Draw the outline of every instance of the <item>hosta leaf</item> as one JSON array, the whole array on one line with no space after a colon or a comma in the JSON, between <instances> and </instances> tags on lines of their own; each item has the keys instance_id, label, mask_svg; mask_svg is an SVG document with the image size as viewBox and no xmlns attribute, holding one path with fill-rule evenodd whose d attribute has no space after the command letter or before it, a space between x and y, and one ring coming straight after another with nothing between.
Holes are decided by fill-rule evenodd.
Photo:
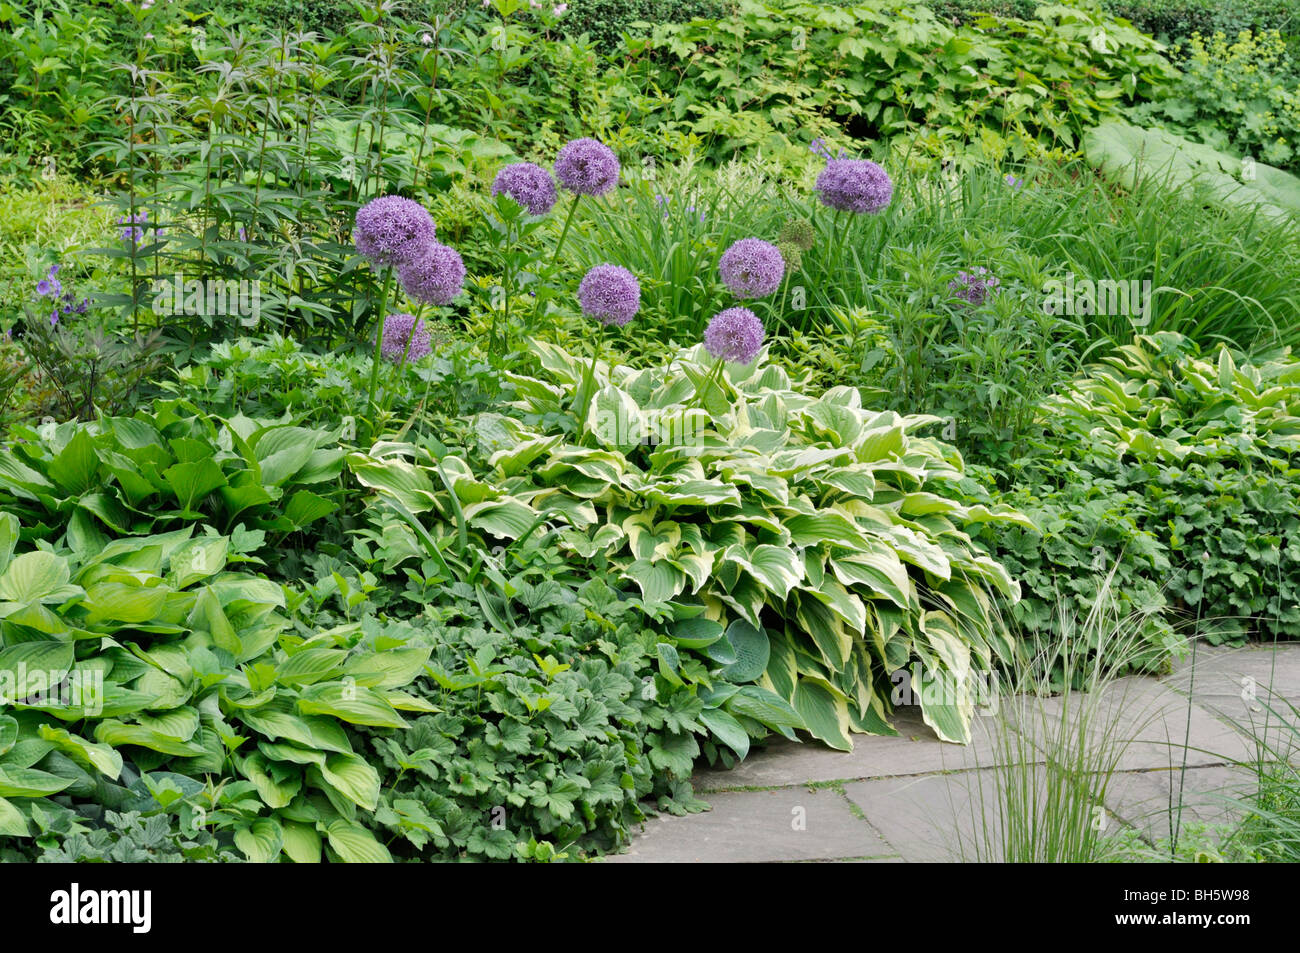
<instances>
[{"instance_id":1,"label":"hosta leaf","mask_svg":"<svg viewBox=\"0 0 1300 953\"><path fill-rule=\"evenodd\" d=\"M212 492L226 484L226 478L219 466L210 458L204 460L173 465L163 472L163 476L184 513L188 516L198 516L194 509L196 504Z\"/></svg>"},{"instance_id":2,"label":"hosta leaf","mask_svg":"<svg viewBox=\"0 0 1300 953\"><path fill-rule=\"evenodd\" d=\"M236 711L235 716L251 728L273 741L282 738L308 749L318 749L335 752L350 753L352 748L344 729L335 722L324 718L304 718L287 711L277 702L258 709Z\"/></svg>"},{"instance_id":3,"label":"hosta leaf","mask_svg":"<svg viewBox=\"0 0 1300 953\"><path fill-rule=\"evenodd\" d=\"M747 685L741 687L737 693L727 700L724 706L731 714L752 719L774 729L786 728L802 729L806 727L802 716L788 702L769 690L755 685Z\"/></svg>"},{"instance_id":4,"label":"hosta leaf","mask_svg":"<svg viewBox=\"0 0 1300 953\"><path fill-rule=\"evenodd\" d=\"M47 693L64 679L74 663L74 649L70 643L39 641L24 643L0 650L0 704L12 704L31 695Z\"/></svg>"},{"instance_id":5,"label":"hosta leaf","mask_svg":"<svg viewBox=\"0 0 1300 953\"><path fill-rule=\"evenodd\" d=\"M393 728L407 728L407 723L382 696L370 689L359 685L331 684L312 686L304 692L298 702L299 710L308 715L333 715L348 723Z\"/></svg>"},{"instance_id":6,"label":"hosta leaf","mask_svg":"<svg viewBox=\"0 0 1300 953\"><path fill-rule=\"evenodd\" d=\"M26 837L30 835L29 823L19 810L9 801L0 796L0 836L21 837Z\"/></svg>"},{"instance_id":7,"label":"hosta leaf","mask_svg":"<svg viewBox=\"0 0 1300 953\"><path fill-rule=\"evenodd\" d=\"M359 806L367 810L374 810L378 800L380 789L380 779L378 773L363 759L356 755L332 754L318 770L326 782Z\"/></svg>"},{"instance_id":8,"label":"hosta leaf","mask_svg":"<svg viewBox=\"0 0 1300 953\"><path fill-rule=\"evenodd\" d=\"M736 719L721 709L706 709L700 716L700 720L714 735L719 740L729 746L741 760L749 753L749 735Z\"/></svg>"},{"instance_id":9,"label":"hosta leaf","mask_svg":"<svg viewBox=\"0 0 1300 953\"><path fill-rule=\"evenodd\" d=\"M284 853L296 863L319 863L321 859L322 841L315 828L307 824L293 821L284 821L282 825L283 843L282 848Z\"/></svg>"},{"instance_id":10,"label":"hosta leaf","mask_svg":"<svg viewBox=\"0 0 1300 953\"><path fill-rule=\"evenodd\" d=\"M390 649L382 652L368 653L353 657L344 668L344 673L354 679L357 685L382 689L394 689L406 686L422 673L432 651L431 647Z\"/></svg>"},{"instance_id":11,"label":"hosta leaf","mask_svg":"<svg viewBox=\"0 0 1300 953\"><path fill-rule=\"evenodd\" d=\"M284 764L270 762L258 751L240 761L241 772L255 785L260 796L265 804L273 810L287 807L301 788L302 780L300 771L296 768L286 768Z\"/></svg>"},{"instance_id":12,"label":"hosta leaf","mask_svg":"<svg viewBox=\"0 0 1300 953\"><path fill-rule=\"evenodd\" d=\"M59 792L73 784L73 780L32 768L22 767L11 764L0 764L0 798L17 797L45 797Z\"/></svg>"},{"instance_id":13,"label":"hosta leaf","mask_svg":"<svg viewBox=\"0 0 1300 953\"><path fill-rule=\"evenodd\" d=\"M279 855L283 846L283 833L279 823L271 818L260 818L249 824L236 829L234 836L235 845L252 863L269 863Z\"/></svg>"},{"instance_id":14,"label":"hosta leaf","mask_svg":"<svg viewBox=\"0 0 1300 953\"><path fill-rule=\"evenodd\" d=\"M2 757L12 749L18 737L19 727L17 720L12 716L5 714L0 714L0 757Z\"/></svg>"},{"instance_id":15,"label":"hosta leaf","mask_svg":"<svg viewBox=\"0 0 1300 953\"><path fill-rule=\"evenodd\" d=\"M0 512L0 574L7 569L18 541L20 530L20 525L16 516L7 512Z\"/></svg>"},{"instance_id":16,"label":"hosta leaf","mask_svg":"<svg viewBox=\"0 0 1300 953\"><path fill-rule=\"evenodd\" d=\"M330 847L344 863L392 863L392 857L386 847L376 839L370 831L356 823L341 820L331 823L326 830L326 836Z\"/></svg>"},{"instance_id":17,"label":"hosta leaf","mask_svg":"<svg viewBox=\"0 0 1300 953\"><path fill-rule=\"evenodd\" d=\"M794 551L784 546L761 544L747 550L741 547L732 547L727 550L724 559L738 564L780 600L784 600L792 589L802 581L804 574L803 562Z\"/></svg>"},{"instance_id":18,"label":"hosta leaf","mask_svg":"<svg viewBox=\"0 0 1300 953\"><path fill-rule=\"evenodd\" d=\"M52 553L41 551L33 551L14 557L0 577L0 602L7 601L19 603L35 602L55 598L66 597L62 592L69 580L69 570L67 562Z\"/></svg>"},{"instance_id":19,"label":"hosta leaf","mask_svg":"<svg viewBox=\"0 0 1300 953\"><path fill-rule=\"evenodd\" d=\"M517 500L508 499L496 501L486 501L466 506L464 510L466 518L471 525L504 539L518 539L537 522L539 515L534 509Z\"/></svg>"},{"instance_id":20,"label":"hosta leaf","mask_svg":"<svg viewBox=\"0 0 1300 953\"><path fill-rule=\"evenodd\" d=\"M121 755L109 746L90 742L62 728L56 728L42 724L37 731L40 738L51 743L83 767L92 768L109 778L117 779L121 773L123 762Z\"/></svg>"},{"instance_id":21,"label":"hosta leaf","mask_svg":"<svg viewBox=\"0 0 1300 953\"><path fill-rule=\"evenodd\" d=\"M327 678L333 677L342 671L347 655L345 650L320 647L314 647L297 652L277 667L276 680L281 683L292 685L309 685Z\"/></svg>"},{"instance_id":22,"label":"hosta leaf","mask_svg":"<svg viewBox=\"0 0 1300 953\"><path fill-rule=\"evenodd\" d=\"M850 726L847 699L836 689L824 680L802 677L795 686L794 706L808 731L815 737L837 750L849 751L853 748L849 738Z\"/></svg>"},{"instance_id":23,"label":"hosta leaf","mask_svg":"<svg viewBox=\"0 0 1300 953\"><path fill-rule=\"evenodd\" d=\"M723 668L723 676L732 683L741 683L754 681L761 676L767 667L770 651L769 638L765 630L758 628L744 620L738 620L731 623L726 632L726 638L735 651L736 660Z\"/></svg>"}]
</instances>

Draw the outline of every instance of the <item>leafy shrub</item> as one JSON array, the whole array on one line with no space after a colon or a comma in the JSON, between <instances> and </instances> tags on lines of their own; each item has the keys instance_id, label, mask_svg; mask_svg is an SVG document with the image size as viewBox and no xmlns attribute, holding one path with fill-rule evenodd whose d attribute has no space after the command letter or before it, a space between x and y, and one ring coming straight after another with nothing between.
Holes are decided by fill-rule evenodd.
<instances>
[{"instance_id":1,"label":"leafy shrub","mask_svg":"<svg viewBox=\"0 0 1300 953\"><path fill-rule=\"evenodd\" d=\"M1103 0L1103 6L1113 15L1127 19L1144 32L1152 35L1166 43L1177 43L1197 33L1207 37L1218 31L1233 37L1243 30L1278 30L1285 34L1292 33L1300 23L1300 6L1292 0L1228 0L1219 3L1208 0Z\"/></svg>"},{"instance_id":2,"label":"leafy shrub","mask_svg":"<svg viewBox=\"0 0 1300 953\"><path fill-rule=\"evenodd\" d=\"M1217 149L1236 152L1282 168L1300 169L1293 143L1300 128L1300 73L1281 34L1274 30L1254 34L1244 30L1232 40L1221 31L1205 37L1196 32L1189 39L1180 77L1156 102L1134 111L1136 116L1149 117Z\"/></svg>"},{"instance_id":3,"label":"leafy shrub","mask_svg":"<svg viewBox=\"0 0 1300 953\"><path fill-rule=\"evenodd\" d=\"M434 458L409 446L385 446L349 458L354 474L404 517L413 553L440 551L471 529L506 540L525 539L548 519L556 526L561 549L602 574L638 586L647 613L679 618L703 614L716 636L729 621L745 625L730 642L741 660L727 670L734 681L757 681L781 705L794 709L812 735L835 747L849 748L849 731L887 731L891 674L919 658L916 678L947 688L926 692L925 717L944 738L967 739L973 703L971 678L1014 651L990 609L995 593L1015 599L1016 586L999 564L970 550L962 525L1025 520L1006 507L963 506L949 498L946 482L960 477L960 458L949 448L912 432L930 419L866 411L853 388L836 388L817 399L797 393L782 370L762 363L727 370L714 386L701 349L684 351L666 368L637 371L585 363L552 346L536 343L544 377L514 376L517 420L497 415L479 417L491 470L479 477L459 457ZM728 712L753 728L753 705Z\"/></svg>"},{"instance_id":4,"label":"leafy shrub","mask_svg":"<svg viewBox=\"0 0 1300 953\"><path fill-rule=\"evenodd\" d=\"M732 5L731 0L688 0L684 3L671 3L664 0L572 0L561 23L565 33L573 35L587 33L598 46L608 49L616 48L623 32L642 33L641 29L634 26L638 21L650 24L682 23L697 19L720 19L728 14Z\"/></svg>"},{"instance_id":5,"label":"leafy shrub","mask_svg":"<svg viewBox=\"0 0 1300 953\"><path fill-rule=\"evenodd\" d=\"M247 561L266 551L268 533L276 542L336 510L338 503L314 491L336 480L342 469L344 450L329 446L337 434L237 415L225 420L208 416L190 403L160 400L134 417L109 417L90 424L64 423L14 429L18 444L0 455L0 506L23 521L30 531L67 528L67 546L82 558L90 558L112 537L148 535L202 522L233 538L233 551Z\"/></svg>"},{"instance_id":6,"label":"leafy shrub","mask_svg":"<svg viewBox=\"0 0 1300 953\"><path fill-rule=\"evenodd\" d=\"M1300 484L1295 455L1300 448L1300 363L1287 355L1241 364L1225 346L1208 360L1194 344L1176 335L1163 333L1139 338L1045 406L1075 464L1143 497L1139 525L1166 546L1173 569L1165 584L1169 593L1199 620L1199 628L1216 640L1254 633L1266 638L1300 636Z\"/></svg>"},{"instance_id":7,"label":"leafy shrub","mask_svg":"<svg viewBox=\"0 0 1300 953\"><path fill-rule=\"evenodd\" d=\"M744 0L733 19L658 26L649 39L632 43L632 53L667 57L660 69L644 64L656 87L675 91L647 122L685 128L712 145L711 154L724 157L739 148L759 146L771 150L821 137L901 140L922 153L945 154L955 149L998 157L1074 151L1081 130L1116 112L1121 101L1143 99L1174 73L1151 39L1094 10L1045 5L1034 20L983 20L979 29L954 28L939 22L925 5L878 0L846 7L798 2L763 3ZM1081 97L1075 88L1087 86L1091 94Z\"/></svg>"}]
</instances>

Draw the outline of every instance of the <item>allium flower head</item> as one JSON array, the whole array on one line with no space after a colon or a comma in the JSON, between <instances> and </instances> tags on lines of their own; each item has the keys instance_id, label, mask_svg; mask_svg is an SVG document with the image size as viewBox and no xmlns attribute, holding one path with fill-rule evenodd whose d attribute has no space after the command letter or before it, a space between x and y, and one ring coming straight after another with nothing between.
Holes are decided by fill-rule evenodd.
<instances>
[{"instance_id":1,"label":"allium flower head","mask_svg":"<svg viewBox=\"0 0 1300 953\"><path fill-rule=\"evenodd\" d=\"M425 208L415 201L396 195L376 198L357 211L353 238L357 250L377 265L397 265L435 241L436 229L432 218Z\"/></svg>"},{"instance_id":2,"label":"allium flower head","mask_svg":"<svg viewBox=\"0 0 1300 953\"><path fill-rule=\"evenodd\" d=\"M493 197L505 193L532 215L538 216L546 214L555 204L557 195L554 183L549 173L537 164L523 162L506 165L496 175L491 190Z\"/></svg>"},{"instance_id":3,"label":"allium flower head","mask_svg":"<svg viewBox=\"0 0 1300 953\"><path fill-rule=\"evenodd\" d=\"M406 362L411 363L419 360L431 353L431 338L428 328L422 320L417 323L413 315L402 313L388 315L385 320L381 345L381 356L392 363L401 363L404 348L406 352Z\"/></svg>"},{"instance_id":4,"label":"allium flower head","mask_svg":"<svg viewBox=\"0 0 1300 953\"><path fill-rule=\"evenodd\" d=\"M731 245L722 256L719 263L719 273L724 283L739 298L757 298L765 296L776 290L785 272L785 262L778 248L768 242L755 238L744 238Z\"/></svg>"},{"instance_id":5,"label":"allium flower head","mask_svg":"<svg viewBox=\"0 0 1300 953\"><path fill-rule=\"evenodd\" d=\"M888 206L892 198L893 184L888 174L880 165L868 160L837 158L830 159L816 180L815 189L822 203L830 208L857 213L876 213Z\"/></svg>"},{"instance_id":6,"label":"allium flower head","mask_svg":"<svg viewBox=\"0 0 1300 953\"><path fill-rule=\"evenodd\" d=\"M454 249L433 241L416 252L398 266L398 277L403 288L412 299L427 304L440 306L450 303L462 290L466 272L461 256Z\"/></svg>"},{"instance_id":7,"label":"allium flower head","mask_svg":"<svg viewBox=\"0 0 1300 953\"><path fill-rule=\"evenodd\" d=\"M635 276L625 268L606 263L594 266L583 278L578 289L578 299L583 312L607 325L625 326L635 315L640 308L640 286Z\"/></svg>"},{"instance_id":8,"label":"allium flower head","mask_svg":"<svg viewBox=\"0 0 1300 953\"><path fill-rule=\"evenodd\" d=\"M569 142L560 150L555 163L555 172L562 185L578 195L602 195L617 186L621 166L613 151L595 139L579 138Z\"/></svg>"},{"instance_id":9,"label":"allium flower head","mask_svg":"<svg viewBox=\"0 0 1300 953\"><path fill-rule=\"evenodd\" d=\"M949 283L949 290L953 292L954 296L973 305L983 304L996 287L1000 284L999 279L983 267L978 267L970 272L962 271L958 272L958 277Z\"/></svg>"},{"instance_id":10,"label":"allium flower head","mask_svg":"<svg viewBox=\"0 0 1300 953\"><path fill-rule=\"evenodd\" d=\"M738 364L747 365L753 362L761 349L764 336L764 328L759 318L749 309L742 307L733 307L720 312L711 319L705 331L704 342L706 350L716 358Z\"/></svg>"}]
</instances>

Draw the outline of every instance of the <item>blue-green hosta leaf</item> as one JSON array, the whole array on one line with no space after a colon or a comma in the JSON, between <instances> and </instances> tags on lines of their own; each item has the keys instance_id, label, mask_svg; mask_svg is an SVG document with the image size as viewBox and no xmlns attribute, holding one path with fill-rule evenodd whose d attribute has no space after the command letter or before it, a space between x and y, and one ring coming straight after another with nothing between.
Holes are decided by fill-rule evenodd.
<instances>
[{"instance_id":1,"label":"blue-green hosta leaf","mask_svg":"<svg viewBox=\"0 0 1300 953\"><path fill-rule=\"evenodd\" d=\"M701 617L677 620L670 626L669 633L679 646L692 649L701 649L716 642L722 637L724 629L721 623Z\"/></svg>"},{"instance_id":2,"label":"blue-green hosta leaf","mask_svg":"<svg viewBox=\"0 0 1300 953\"><path fill-rule=\"evenodd\" d=\"M359 756L347 754L333 754L319 767L319 771L324 780L340 793L364 809L372 811L376 807L380 791L380 778L375 769Z\"/></svg>"},{"instance_id":3,"label":"blue-green hosta leaf","mask_svg":"<svg viewBox=\"0 0 1300 953\"><path fill-rule=\"evenodd\" d=\"M320 863L323 842L314 827L304 823L286 820L282 822L283 851L294 863Z\"/></svg>"},{"instance_id":4,"label":"blue-green hosta leaf","mask_svg":"<svg viewBox=\"0 0 1300 953\"><path fill-rule=\"evenodd\" d=\"M330 683L311 687L304 691L298 702L299 711L308 715L331 715L349 723L401 729L407 728L407 723L383 697L371 689L355 684Z\"/></svg>"},{"instance_id":5,"label":"blue-green hosta leaf","mask_svg":"<svg viewBox=\"0 0 1300 953\"><path fill-rule=\"evenodd\" d=\"M725 637L735 651L736 660L723 668L723 676L734 684L751 682L759 678L764 672L768 664L770 652L769 637L765 630L743 620L736 620L727 628Z\"/></svg>"},{"instance_id":6,"label":"blue-green hosta leaf","mask_svg":"<svg viewBox=\"0 0 1300 953\"><path fill-rule=\"evenodd\" d=\"M252 863L270 863L278 857L283 847L283 833L279 822L272 818L260 818L236 829L234 836L235 845Z\"/></svg>"},{"instance_id":7,"label":"blue-green hosta leaf","mask_svg":"<svg viewBox=\"0 0 1300 953\"><path fill-rule=\"evenodd\" d=\"M432 647L398 648L356 656L344 666L344 673L354 679L357 685L382 689L397 689L408 685L422 674L432 651Z\"/></svg>"},{"instance_id":8,"label":"blue-green hosta leaf","mask_svg":"<svg viewBox=\"0 0 1300 953\"><path fill-rule=\"evenodd\" d=\"M794 706L808 731L815 737L837 750L848 751L852 749L848 704L845 696L828 682L817 678L801 677L795 687Z\"/></svg>"},{"instance_id":9,"label":"blue-green hosta leaf","mask_svg":"<svg viewBox=\"0 0 1300 953\"><path fill-rule=\"evenodd\" d=\"M74 783L73 779L61 777L41 770L9 764L0 764L0 797L44 797L58 793Z\"/></svg>"},{"instance_id":10,"label":"blue-green hosta leaf","mask_svg":"<svg viewBox=\"0 0 1300 953\"><path fill-rule=\"evenodd\" d=\"M700 720L713 734L717 739L729 746L741 760L749 753L749 735L737 720L725 711L718 709L706 709L700 716Z\"/></svg>"},{"instance_id":11,"label":"blue-green hosta leaf","mask_svg":"<svg viewBox=\"0 0 1300 953\"><path fill-rule=\"evenodd\" d=\"M10 802L4 798L0 798L0 836L21 837L26 837L30 835L30 831L28 821L18 809Z\"/></svg>"},{"instance_id":12,"label":"blue-green hosta leaf","mask_svg":"<svg viewBox=\"0 0 1300 953\"><path fill-rule=\"evenodd\" d=\"M375 838L371 832L357 823L339 819L326 827L326 836L330 847L341 861L348 863L392 863L392 858L387 848Z\"/></svg>"}]
</instances>

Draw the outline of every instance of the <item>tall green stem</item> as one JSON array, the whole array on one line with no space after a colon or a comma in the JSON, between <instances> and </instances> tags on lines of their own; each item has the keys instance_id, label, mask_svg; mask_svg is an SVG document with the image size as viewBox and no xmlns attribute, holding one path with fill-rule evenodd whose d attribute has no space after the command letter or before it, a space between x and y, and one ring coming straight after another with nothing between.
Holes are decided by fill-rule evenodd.
<instances>
[{"instance_id":1,"label":"tall green stem","mask_svg":"<svg viewBox=\"0 0 1300 953\"><path fill-rule=\"evenodd\" d=\"M553 271L581 198L580 194L575 194L560 235L550 260L547 272ZM542 296L538 294L530 322L530 327L535 326L541 308Z\"/></svg>"},{"instance_id":2,"label":"tall green stem","mask_svg":"<svg viewBox=\"0 0 1300 953\"><path fill-rule=\"evenodd\" d=\"M368 392L368 405L378 408L375 402L375 394L378 381L379 368L382 357L382 350L383 334L388 305L388 301L393 279L393 266L386 267L379 306L375 346Z\"/></svg>"}]
</instances>

